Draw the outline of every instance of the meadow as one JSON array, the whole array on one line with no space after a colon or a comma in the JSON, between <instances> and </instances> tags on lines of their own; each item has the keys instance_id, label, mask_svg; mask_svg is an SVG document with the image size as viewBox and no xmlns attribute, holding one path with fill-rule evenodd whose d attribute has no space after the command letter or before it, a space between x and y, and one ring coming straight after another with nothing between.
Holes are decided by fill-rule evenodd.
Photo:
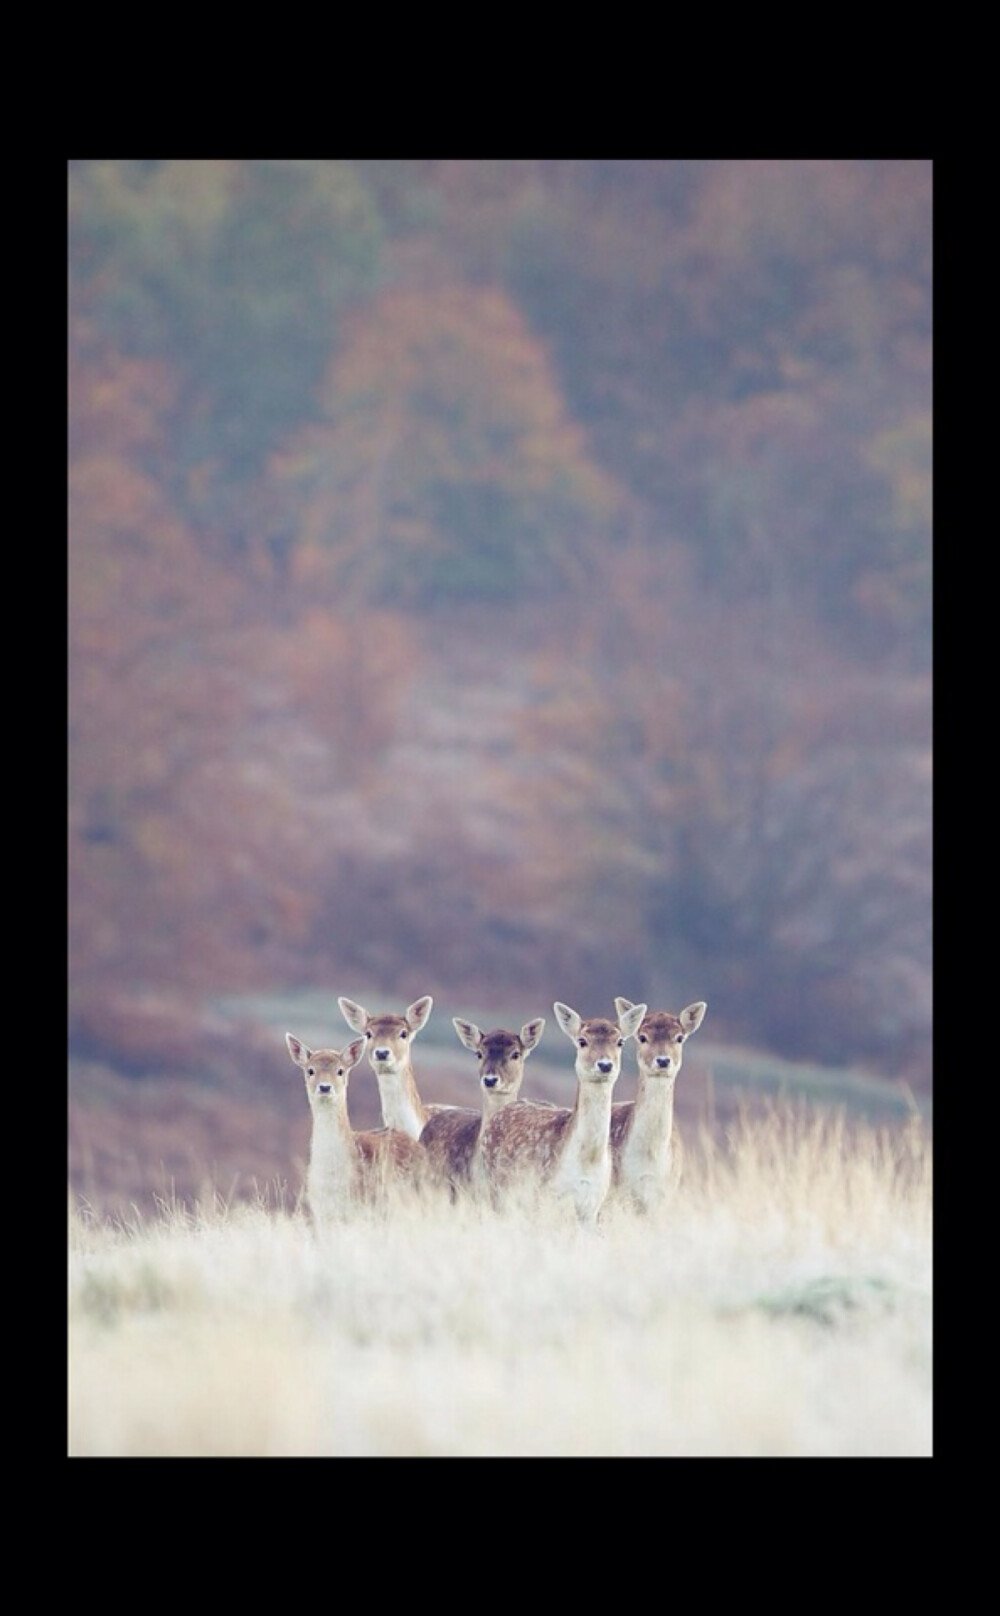
<instances>
[{"instance_id":1,"label":"meadow","mask_svg":"<svg viewBox=\"0 0 1000 1616\"><path fill-rule=\"evenodd\" d=\"M197 1202L161 1202L155 1215L103 1216L77 1196L69 1209L69 1454L73 1457L932 1457L932 1153L929 1127L918 1117L892 1128L851 1120L843 1111L778 1101L735 1120L722 1137L689 1138L684 1182L664 1212L644 1219L608 1203L595 1230L564 1221L538 1200L495 1209L433 1198L356 1212L319 1233L282 1185L261 1186L255 1201L231 1203L209 1185Z\"/></svg>"}]
</instances>

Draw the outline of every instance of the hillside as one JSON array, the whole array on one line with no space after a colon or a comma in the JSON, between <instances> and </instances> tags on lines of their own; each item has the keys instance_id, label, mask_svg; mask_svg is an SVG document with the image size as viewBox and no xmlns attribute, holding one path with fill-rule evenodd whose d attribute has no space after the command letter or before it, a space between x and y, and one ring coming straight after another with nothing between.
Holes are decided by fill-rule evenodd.
<instances>
[{"instance_id":1,"label":"hillside","mask_svg":"<svg viewBox=\"0 0 1000 1616\"><path fill-rule=\"evenodd\" d=\"M707 999L712 1047L907 1086L925 1103L931 1092L931 165L921 160L363 161L77 159L70 163L69 920L71 1143L93 1186L147 1183L149 1163L222 1162L229 1173L288 1171L299 1123L270 1102L276 1025L249 1029L218 1014L220 1001L377 989L388 1004L431 992L445 1017L476 1004L524 1016L560 998L585 1010L625 996L672 1005ZM249 1114L251 1091L275 1116Z\"/></svg>"},{"instance_id":2,"label":"hillside","mask_svg":"<svg viewBox=\"0 0 1000 1616\"><path fill-rule=\"evenodd\" d=\"M303 1180L311 1124L299 1074L287 1056L283 1033L291 1030L314 1047L348 1042L351 1036L329 994L313 989L295 993L225 998L205 1012L201 1035L216 1053L210 1076L162 1070L143 1078L128 1077L97 1062L70 1060L69 1180L72 1194L101 1213L124 1215L137 1208L147 1215L159 1203L189 1205L214 1193L235 1204L265 1194L270 1204L293 1206ZM677 1121L691 1142L706 1128L721 1144L739 1117L763 1112L778 1098L889 1130L904 1127L909 1116L919 1113L930 1126L931 1105L899 1083L859 1073L788 1062L715 1041L701 1033L687 1051L676 1094ZM465 1001L436 1006L413 1054L423 1097L441 1103L478 1107L477 1064L455 1037L449 1017L459 1013L483 1026L519 1025L520 1010L478 1010ZM567 1106L573 1102L572 1054L546 1006L547 1032L526 1068L524 1095ZM351 1078L350 1113L356 1128L381 1126L376 1085L366 1063ZM615 1089L616 1100L634 1097L636 1064L630 1054ZM180 1006L166 1002L148 1006L149 1015L177 1016ZM362 995L369 1008L389 1008L378 993Z\"/></svg>"}]
</instances>

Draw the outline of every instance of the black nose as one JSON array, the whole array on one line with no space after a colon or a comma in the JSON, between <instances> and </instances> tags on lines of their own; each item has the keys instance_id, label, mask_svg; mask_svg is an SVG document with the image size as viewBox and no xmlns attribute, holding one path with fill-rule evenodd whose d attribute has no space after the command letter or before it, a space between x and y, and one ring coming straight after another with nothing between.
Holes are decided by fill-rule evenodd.
<instances>
[{"instance_id":1,"label":"black nose","mask_svg":"<svg viewBox=\"0 0 1000 1616\"><path fill-rule=\"evenodd\" d=\"M376 1048L373 1053L376 1059L384 1060L389 1058L390 1051L385 1048Z\"/></svg>"},{"instance_id":2,"label":"black nose","mask_svg":"<svg viewBox=\"0 0 1000 1616\"><path fill-rule=\"evenodd\" d=\"M491 1088L495 1086L498 1080L495 1075L484 1075L483 1080L484 1084L487 1088Z\"/></svg>"},{"instance_id":3,"label":"black nose","mask_svg":"<svg viewBox=\"0 0 1000 1616\"><path fill-rule=\"evenodd\" d=\"M600 1071L604 1073L608 1073L612 1071L613 1067L613 1062L605 1059L597 1061L597 1066Z\"/></svg>"},{"instance_id":4,"label":"black nose","mask_svg":"<svg viewBox=\"0 0 1000 1616\"><path fill-rule=\"evenodd\" d=\"M317 1086L317 1092L324 1095L330 1093L333 1087L328 1083L322 1083Z\"/></svg>"},{"instance_id":5,"label":"black nose","mask_svg":"<svg viewBox=\"0 0 1000 1616\"><path fill-rule=\"evenodd\" d=\"M670 1057L658 1056L657 1059L657 1066L661 1068L667 1068L671 1064Z\"/></svg>"}]
</instances>

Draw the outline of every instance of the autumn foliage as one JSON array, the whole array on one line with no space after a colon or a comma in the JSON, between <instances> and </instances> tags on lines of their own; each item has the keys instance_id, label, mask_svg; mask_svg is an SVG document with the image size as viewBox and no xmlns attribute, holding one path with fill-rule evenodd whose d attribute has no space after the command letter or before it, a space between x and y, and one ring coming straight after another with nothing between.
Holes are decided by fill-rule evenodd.
<instances>
[{"instance_id":1,"label":"autumn foliage","mask_svg":"<svg viewBox=\"0 0 1000 1616\"><path fill-rule=\"evenodd\" d=\"M71 1031L76 1047L136 1070L199 1068L198 1048L173 1048L147 1016L136 1044L121 1006L163 989L189 997L315 981L335 992L373 981L404 992L516 995L544 981L546 999L708 997L720 1033L843 1064L858 1062L929 1083L930 173L922 160L607 162L79 161L70 172L69 835Z\"/></svg>"}]
</instances>

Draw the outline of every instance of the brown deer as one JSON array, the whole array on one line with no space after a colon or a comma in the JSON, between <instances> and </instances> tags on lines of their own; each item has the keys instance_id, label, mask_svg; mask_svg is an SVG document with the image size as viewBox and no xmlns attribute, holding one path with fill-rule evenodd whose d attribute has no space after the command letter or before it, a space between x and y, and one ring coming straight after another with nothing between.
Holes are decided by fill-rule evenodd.
<instances>
[{"instance_id":1,"label":"brown deer","mask_svg":"<svg viewBox=\"0 0 1000 1616\"><path fill-rule=\"evenodd\" d=\"M665 1011L647 1011L636 1033L638 1083L635 1100L613 1104L610 1129L615 1195L639 1210L646 1213L660 1206L681 1180L684 1147L673 1121L675 1080L682 1066L682 1043L700 1027L707 1009L706 1003L698 1000L676 1015ZM628 1000L620 997L614 1001L620 1017L634 1008Z\"/></svg>"},{"instance_id":2,"label":"brown deer","mask_svg":"<svg viewBox=\"0 0 1000 1616\"><path fill-rule=\"evenodd\" d=\"M417 1089L411 1057L412 1041L429 1019L433 1003L431 996L424 996L410 1005L404 1014L385 1013L372 1015L354 1001L344 997L337 999L340 1009L351 1028L364 1036L368 1046L370 1063L378 1084L384 1127L400 1130L416 1141L420 1138L429 1116L440 1110L466 1109L424 1104ZM466 1113L471 1117L477 1115L470 1107Z\"/></svg>"},{"instance_id":3,"label":"brown deer","mask_svg":"<svg viewBox=\"0 0 1000 1616\"><path fill-rule=\"evenodd\" d=\"M392 1129L353 1132L348 1116L347 1091L350 1072L363 1056L365 1041L359 1038L341 1052L331 1048L312 1049L288 1032L285 1039L292 1059L303 1071L312 1118L312 1130L306 1182L306 1198L314 1220L320 1225L341 1216L355 1202L385 1201L391 1186L405 1183L415 1188L427 1180L428 1168L424 1150L407 1135Z\"/></svg>"},{"instance_id":4,"label":"brown deer","mask_svg":"<svg viewBox=\"0 0 1000 1616\"><path fill-rule=\"evenodd\" d=\"M557 1001L554 1005L555 1018L576 1049L577 1091L573 1108L542 1107L519 1099L504 1108L484 1127L481 1147L485 1174L494 1193L502 1196L515 1181L526 1180L544 1184L546 1194L572 1207L581 1223L594 1223L608 1193L612 1172L609 1138L613 1087L620 1073L624 1041L635 1033L646 1012L646 1005L633 1006L616 1021L600 1017L582 1018L575 1010Z\"/></svg>"},{"instance_id":5,"label":"brown deer","mask_svg":"<svg viewBox=\"0 0 1000 1616\"><path fill-rule=\"evenodd\" d=\"M540 1017L526 1023L517 1034L502 1028L483 1033L475 1024L461 1018L452 1018L461 1043L477 1055L482 1098L481 1111L470 1113L463 1108L440 1109L429 1117L421 1134L420 1143L427 1153L436 1172L447 1179L453 1188L461 1185L481 1189L484 1181L481 1147L482 1132L493 1117L518 1098L526 1057L541 1039L545 1024L545 1019Z\"/></svg>"}]
</instances>

